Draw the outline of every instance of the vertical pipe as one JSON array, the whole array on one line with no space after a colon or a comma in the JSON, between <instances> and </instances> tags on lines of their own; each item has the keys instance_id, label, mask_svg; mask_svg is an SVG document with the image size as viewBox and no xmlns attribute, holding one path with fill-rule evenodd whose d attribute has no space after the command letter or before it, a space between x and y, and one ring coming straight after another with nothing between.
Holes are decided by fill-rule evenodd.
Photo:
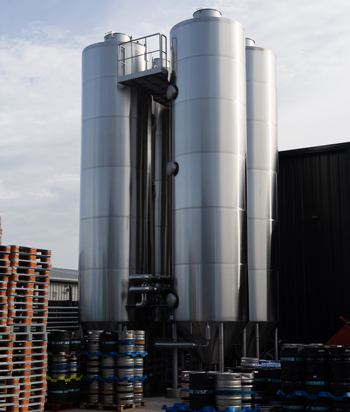
<instances>
[{"instance_id":1,"label":"vertical pipe","mask_svg":"<svg viewBox=\"0 0 350 412\"><path fill-rule=\"evenodd\" d=\"M224 372L224 325L225 324L221 323L219 325L219 370L220 372Z\"/></svg>"},{"instance_id":2,"label":"vertical pipe","mask_svg":"<svg viewBox=\"0 0 350 412\"><path fill-rule=\"evenodd\" d=\"M163 64L163 59L162 44L162 36L163 35L159 34L159 47L160 61L160 65L162 68Z\"/></svg>"},{"instance_id":3,"label":"vertical pipe","mask_svg":"<svg viewBox=\"0 0 350 412\"><path fill-rule=\"evenodd\" d=\"M173 180L170 176L166 176L168 186L167 195L167 250L167 272L172 278L172 258L173 252L172 248L173 242L173 231L172 204L174 196L173 191ZM168 161L172 160L173 131L173 101L170 101L169 109L168 126L169 137L167 140L167 151Z\"/></svg>"},{"instance_id":4,"label":"vertical pipe","mask_svg":"<svg viewBox=\"0 0 350 412\"><path fill-rule=\"evenodd\" d=\"M148 69L147 64L147 38L145 38L145 52L144 56L145 64L145 70L146 70Z\"/></svg>"},{"instance_id":5,"label":"vertical pipe","mask_svg":"<svg viewBox=\"0 0 350 412\"><path fill-rule=\"evenodd\" d=\"M171 215L169 217L169 202L171 202L171 194L169 191L169 185L170 179L166 172L166 166L169 160L169 155L168 150L170 144L169 139L169 111L163 107L162 111L161 122L161 137L162 143L161 164L160 173L162 181L161 196L161 241L160 245L161 257L161 265L160 274L165 276L170 276L170 272L168 268L169 258L168 254L169 246L169 232L168 228Z\"/></svg>"},{"instance_id":6,"label":"vertical pipe","mask_svg":"<svg viewBox=\"0 0 350 412\"><path fill-rule=\"evenodd\" d=\"M247 355L247 331L245 327L242 333L242 357L246 357Z\"/></svg>"},{"instance_id":7,"label":"vertical pipe","mask_svg":"<svg viewBox=\"0 0 350 412\"><path fill-rule=\"evenodd\" d=\"M178 386L178 350L179 349L175 348L173 350L173 389L175 389L176 390ZM176 342L177 338L177 332L176 323L174 322L172 326L172 333L173 341Z\"/></svg>"},{"instance_id":8,"label":"vertical pipe","mask_svg":"<svg viewBox=\"0 0 350 412\"><path fill-rule=\"evenodd\" d=\"M260 348L260 344L259 339L260 341L259 334L259 323L256 323L255 326L255 355L258 359L259 357Z\"/></svg>"},{"instance_id":9,"label":"vertical pipe","mask_svg":"<svg viewBox=\"0 0 350 412\"><path fill-rule=\"evenodd\" d=\"M131 41L130 45L131 43L131 73L133 73L133 66L134 62L133 53L133 41Z\"/></svg>"},{"instance_id":10,"label":"vertical pipe","mask_svg":"<svg viewBox=\"0 0 350 412\"><path fill-rule=\"evenodd\" d=\"M278 346L278 328L276 328L274 334L274 359L277 360L279 359Z\"/></svg>"}]
</instances>

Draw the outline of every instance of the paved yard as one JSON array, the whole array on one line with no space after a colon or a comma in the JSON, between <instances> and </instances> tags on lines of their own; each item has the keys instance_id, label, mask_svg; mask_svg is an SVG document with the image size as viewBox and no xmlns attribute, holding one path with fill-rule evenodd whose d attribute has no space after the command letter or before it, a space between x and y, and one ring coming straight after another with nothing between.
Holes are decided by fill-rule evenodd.
<instances>
[{"instance_id":1,"label":"paved yard","mask_svg":"<svg viewBox=\"0 0 350 412\"><path fill-rule=\"evenodd\" d=\"M156 397L152 398L143 398L146 402L146 406L145 407L135 408L135 410L127 409L126 408L126 412L128 411L137 412L160 412L163 405L172 406L176 402L181 402L181 398L171 398L159 397ZM86 409L87 412L100 412L96 406L96 409ZM81 409L72 409L71 412L79 412L84 411ZM116 408L114 408L110 411L117 412ZM108 408L106 408L106 411L108 411Z\"/></svg>"}]
</instances>

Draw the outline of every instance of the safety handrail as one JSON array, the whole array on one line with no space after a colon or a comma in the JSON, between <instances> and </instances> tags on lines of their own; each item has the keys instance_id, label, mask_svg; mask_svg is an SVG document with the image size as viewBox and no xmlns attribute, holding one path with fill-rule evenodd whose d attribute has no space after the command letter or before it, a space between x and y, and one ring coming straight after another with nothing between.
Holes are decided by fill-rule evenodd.
<instances>
[{"instance_id":1,"label":"safety handrail","mask_svg":"<svg viewBox=\"0 0 350 412\"><path fill-rule=\"evenodd\" d=\"M118 44L118 77L129 74L134 73L134 63L133 65L135 59L143 56L146 63L144 71L153 67L153 62L155 58L160 58L160 67L167 66L167 37L161 33L157 33L135 39L132 39L129 41ZM159 37L158 42L159 48L152 50L148 50L147 46L148 40L153 37ZM137 54L133 55L133 45L142 46L144 47L144 52ZM125 64L130 60L131 62L130 69L130 73L126 72L127 65ZM126 58L126 49L130 44L130 56ZM148 59L149 55L151 55L151 59ZM149 68L149 61L151 64Z\"/></svg>"}]
</instances>

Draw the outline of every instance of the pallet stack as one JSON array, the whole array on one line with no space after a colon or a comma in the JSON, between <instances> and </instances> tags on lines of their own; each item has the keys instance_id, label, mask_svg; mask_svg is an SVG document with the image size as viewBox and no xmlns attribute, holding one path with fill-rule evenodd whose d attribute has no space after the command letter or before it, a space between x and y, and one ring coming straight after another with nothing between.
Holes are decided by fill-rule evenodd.
<instances>
[{"instance_id":1,"label":"pallet stack","mask_svg":"<svg viewBox=\"0 0 350 412\"><path fill-rule=\"evenodd\" d=\"M19 378L12 375L13 365L13 329L10 322L8 322L8 307L7 290L10 278L12 274L12 270L9 257L10 253L10 247L6 246L0 245L0 315L0 333L1 337L0 344L0 370L1 390L0 401L2 405L8 411L19 411L19 392L20 388L19 383Z\"/></svg>"},{"instance_id":2,"label":"pallet stack","mask_svg":"<svg viewBox=\"0 0 350 412\"><path fill-rule=\"evenodd\" d=\"M7 411L32 412L43 411L46 391L47 347L47 340L46 325L48 313L48 291L51 254L50 250L24 247L12 245L8 246L0 245L0 320L1 390L0 400Z\"/></svg>"}]
</instances>

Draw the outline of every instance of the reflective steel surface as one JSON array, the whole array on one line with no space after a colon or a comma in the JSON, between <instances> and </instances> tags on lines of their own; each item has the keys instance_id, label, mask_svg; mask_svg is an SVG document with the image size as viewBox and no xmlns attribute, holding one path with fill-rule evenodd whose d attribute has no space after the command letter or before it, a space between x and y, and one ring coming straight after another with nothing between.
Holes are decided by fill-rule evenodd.
<instances>
[{"instance_id":1,"label":"reflective steel surface","mask_svg":"<svg viewBox=\"0 0 350 412\"><path fill-rule=\"evenodd\" d=\"M141 185L140 134L146 134L145 145L150 144L150 118L144 118L146 132L141 131L137 120L143 113L138 107L139 98L136 91L117 84L117 59L118 44L129 40L129 36L122 34L106 35L105 43L98 43L90 46L83 50L82 91L82 142L81 175L80 238L79 273L80 301L80 320L84 327L94 329L109 329L117 324L128 320L127 304L128 294L129 274L138 272L142 263L140 235L145 235L141 229L143 219L147 213L141 210L139 189ZM143 195L146 203L149 196L150 180L147 176L143 180ZM146 149L146 168L150 168L150 155ZM135 65L135 70L139 71L143 63L141 58ZM130 49L125 49L126 56L130 55Z\"/></svg>"},{"instance_id":2,"label":"reflective steel surface","mask_svg":"<svg viewBox=\"0 0 350 412\"><path fill-rule=\"evenodd\" d=\"M277 203L278 152L277 143L277 119L276 66L275 55L269 50L253 46L246 46L247 89L247 124L248 206L248 237L249 299L249 322L277 322L278 318L278 226Z\"/></svg>"},{"instance_id":3,"label":"reflective steel surface","mask_svg":"<svg viewBox=\"0 0 350 412\"><path fill-rule=\"evenodd\" d=\"M178 95L172 104L173 128L173 161L179 163L179 173L173 180L174 189L173 214L173 272L175 289L179 299L179 305L174 312L174 319L179 322L179 328L188 336L193 328L190 323L196 324L198 339L202 339L206 322L212 322L212 336L217 336L217 322L233 322L226 326L231 339L239 333L247 320L247 295L246 190L245 186L246 170L246 89L244 28L238 23L221 17L206 17L206 13L195 13L195 18L180 23L171 29L172 83L178 87ZM213 341L206 350L206 363L211 363L216 354Z\"/></svg>"}]
</instances>

